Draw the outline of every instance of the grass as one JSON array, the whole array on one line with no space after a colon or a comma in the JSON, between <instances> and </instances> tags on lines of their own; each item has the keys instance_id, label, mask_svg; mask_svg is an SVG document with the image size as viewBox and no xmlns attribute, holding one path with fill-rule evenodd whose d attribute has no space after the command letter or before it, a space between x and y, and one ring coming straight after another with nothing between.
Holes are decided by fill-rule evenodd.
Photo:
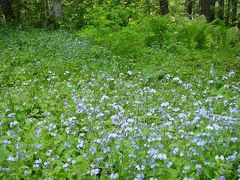
<instances>
[{"instance_id":1,"label":"grass","mask_svg":"<svg viewBox=\"0 0 240 180\"><path fill-rule=\"evenodd\" d=\"M0 177L4 179L34 179L38 178L53 179L188 179L215 179L223 176L227 179L236 179L239 174L240 162L239 149L240 145L239 78L239 57L233 48L223 52L218 48L197 49L187 45L183 41L165 42L160 46L156 44L149 46L144 43L148 33L131 28L112 32L90 28L79 32L70 32L61 30L53 32L40 30L10 30L2 29L0 33L1 40L0 47L0 156Z\"/></svg>"}]
</instances>

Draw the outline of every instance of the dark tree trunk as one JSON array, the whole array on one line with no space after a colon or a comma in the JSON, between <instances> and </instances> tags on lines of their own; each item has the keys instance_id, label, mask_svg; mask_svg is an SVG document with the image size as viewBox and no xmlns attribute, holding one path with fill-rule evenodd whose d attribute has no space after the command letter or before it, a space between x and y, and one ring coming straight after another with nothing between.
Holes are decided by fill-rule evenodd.
<instances>
[{"instance_id":1,"label":"dark tree trunk","mask_svg":"<svg viewBox=\"0 0 240 180\"><path fill-rule=\"evenodd\" d=\"M186 0L186 11L190 20L191 18L192 20L192 16L194 4L194 0Z\"/></svg>"},{"instance_id":2,"label":"dark tree trunk","mask_svg":"<svg viewBox=\"0 0 240 180\"><path fill-rule=\"evenodd\" d=\"M236 26L237 24L237 3L238 5L237 0L232 0L232 26Z\"/></svg>"},{"instance_id":3,"label":"dark tree trunk","mask_svg":"<svg viewBox=\"0 0 240 180\"><path fill-rule=\"evenodd\" d=\"M14 13L13 13L10 1L8 0L0 0L0 5L6 20L8 21L16 19L15 18Z\"/></svg>"},{"instance_id":4,"label":"dark tree trunk","mask_svg":"<svg viewBox=\"0 0 240 180\"><path fill-rule=\"evenodd\" d=\"M215 16L215 0L201 0L201 12L206 18L208 22L210 22L214 20Z\"/></svg>"},{"instance_id":5,"label":"dark tree trunk","mask_svg":"<svg viewBox=\"0 0 240 180\"><path fill-rule=\"evenodd\" d=\"M218 14L219 19L224 20L224 0L218 0L219 5L219 9Z\"/></svg>"},{"instance_id":6,"label":"dark tree trunk","mask_svg":"<svg viewBox=\"0 0 240 180\"><path fill-rule=\"evenodd\" d=\"M225 22L226 26L229 26L229 22L231 7L231 0L227 0L227 8L226 13Z\"/></svg>"},{"instance_id":7,"label":"dark tree trunk","mask_svg":"<svg viewBox=\"0 0 240 180\"><path fill-rule=\"evenodd\" d=\"M168 0L159 0L160 6L160 11L162 15L165 15L169 13Z\"/></svg>"},{"instance_id":8,"label":"dark tree trunk","mask_svg":"<svg viewBox=\"0 0 240 180\"><path fill-rule=\"evenodd\" d=\"M15 19L15 20L20 21L21 17L21 8L22 4L21 4L20 0L12 0L10 1L11 5L11 8L14 13Z\"/></svg>"}]
</instances>

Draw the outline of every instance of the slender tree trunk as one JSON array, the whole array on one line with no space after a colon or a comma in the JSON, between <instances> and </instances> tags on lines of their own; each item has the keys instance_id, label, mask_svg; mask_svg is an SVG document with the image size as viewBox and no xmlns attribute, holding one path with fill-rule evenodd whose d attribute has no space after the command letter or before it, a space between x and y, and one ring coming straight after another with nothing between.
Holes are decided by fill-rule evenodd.
<instances>
[{"instance_id":1,"label":"slender tree trunk","mask_svg":"<svg viewBox=\"0 0 240 180\"><path fill-rule=\"evenodd\" d=\"M21 5L22 7L20 0L11 0L10 2L12 11L14 12L15 20L20 21L21 17Z\"/></svg>"},{"instance_id":2,"label":"slender tree trunk","mask_svg":"<svg viewBox=\"0 0 240 180\"><path fill-rule=\"evenodd\" d=\"M206 18L208 22L210 22L214 20L215 16L215 0L201 0L201 12Z\"/></svg>"},{"instance_id":3,"label":"slender tree trunk","mask_svg":"<svg viewBox=\"0 0 240 180\"><path fill-rule=\"evenodd\" d=\"M14 14L12 10L11 4L9 0L0 0L0 5L6 20L7 21L14 20L15 18Z\"/></svg>"},{"instance_id":4,"label":"slender tree trunk","mask_svg":"<svg viewBox=\"0 0 240 180\"><path fill-rule=\"evenodd\" d=\"M194 4L194 0L186 0L186 11L190 20L191 18L192 20L192 16Z\"/></svg>"},{"instance_id":5,"label":"slender tree trunk","mask_svg":"<svg viewBox=\"0 0 240 180\"><path fill-rule=\"evenodd\" d=\"M219 5L219 9L218 14L219 19L224 20L224 0L218 0Z\"/></svg>"},{"instance_id":6,"label":"slender tree trunk","mask_svg":"<svg viewBox=\"0 0 240 180\"><path fill-rule=\"evenodd\" d=\"M225 22L226 26L229 26L229 22L231 7L231 0L227 0L227 8L226 13Z\"/></svg>"},{"instance_id":7,"label":"slender tree trunk","mask_svg":"<svg viewBox=\"0 0 240 180\"><path fill-rule=\"evenodd\" d=\"M59 1L55 1L53 5L54 16L57 17L63 16L62 15L62 11L63 7L61 2Z\"/></svg>"},{"instance_id":8,"label":"slender tree trunk","mask_svg":"<svg viewBox=\"0 0 240 180\"><path fill-rule=\"evenodd\" d=\"M48 0L44 0L45 12L45 16L48 17L50 16L50 9Z\"/></svg>"},{"instance_id":9,"label":"slender tree trunk","mask_svg":"<svg viewBox=\"0 0 240 180\"><path fill-rule=\"evenodd\" d=\"M165 15L169 13L168 0L159 0L160 6L160 11L162 15Z\"/></svg>"},{"instance_id":10,"label":"slender tree trunk","mask_svg":"<svg viewBox=\"0 0 240 180\"><path fill-rule=\"evenodd\" d=\"M232 24L231 22L232 26L236 26L237 24L237 3L238 5L237 0L232 0Z\"/></svg>"}]
</instances>

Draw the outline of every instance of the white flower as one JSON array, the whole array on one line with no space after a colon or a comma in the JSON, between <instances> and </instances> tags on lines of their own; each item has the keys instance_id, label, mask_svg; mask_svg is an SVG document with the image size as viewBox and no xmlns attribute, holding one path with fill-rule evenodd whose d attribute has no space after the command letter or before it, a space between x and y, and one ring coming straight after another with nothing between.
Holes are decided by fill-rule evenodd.
<instances>
[{"instance_id":1,"label":"white flower","mask_svg":"<svg viewBox=\"0 0 240 180\"><path fill-rule=\"evenodd\" d=\"M144 178L144 174L137 174L134 179L135 180L143 180Z\"/></svg>"},{"instance_id":2,"label":"white flower","mask_svg":"<svg viewBox=\"0 0 240 180\"><path fill-rule=\"evenodd\" d=\"M140 165L136 165L136 168L138 171L146 169L145 168L145 166L144 165L138 166Z\"/></svg>"},{"instance_id":3,"label":"white flower","mask_svg":"<svg viewBox=\"0 0 240 180\"><path fill-rule=\"evenodd\" d=\"M195 168L196 166L196 169L201 169L203 167L200 165L196 164Z\"/></svg>"},{"instance_id":4,"label":"white flower","mask_svg":"<svg viewBox=\"0 0 240 180\"><path fill-rule=\"evenodd\" d=\"M235 71L234 73L233 71L229 73L228 76L229 77L234 77L235 75Z\"/></svg>"},{"instance_id":5,"label":"white flower","mask_svg":"<svg viewBox=\"0 0 240 180\"><path fill-rule=\"evenodd\" d=\"M119 175L117 174L119 173L111 173L110 178L114 180L115 179L117 179Z\"/></svg>"},{"instance_id":6,"label":"white flower","mask_svg":"<svg viewBox=\"0 0 240 180\"><path fill-rule=\"evenodd\" d=\"M91 172L92 177L94 175L95 175L99 174L100 170L98 169L93 169Z\"/></svg>"},{"instance_id":7,"label":"white flower","mask_svg":"<svg viewBox=\"0 0 240 180\"><path fill-rule=\"evenodd\" d=\"M37 164L38 164L42 162L42 161L43 160L39 159L34 162Z\"/></svg>"},{"instance_id":8,"label":"white flower","mask_svg":"<svg viewBox=\"0 0 240 180\"><path fill-rule=\"evenodd\" d=\"M172 148L171 150L172 154L177 154L175 153L179 152L179 148L177 146L176 148Z\"/></svg>"},{"instance_id":9,"label":"white flower","mask_svg":"<svg viewBox=\"0 0 240 180\"><path fill-rule=\"evenodd\" d=\"M49 149L51 150L49 150L46 152L46 156L50 156L53 150Z\"/></svg>"},{"instance_id":10,"label":"white flower","mask_svg":"<svg viewBox=\"0 0 240 180\"><path fill-rule=\"evenodd\" d=\"M76 164L76 160L72 160L71 162L72 164Z\"/></svg>"},{"instance_id":11,"label":"white flower","mask_svg":"<svg viewBox=\"0 0 240 180\"><path fill-rule=\"evenodd\" d=\"M10 123L10 127L16 126L15 125L19 122L16 121L14 121Z\"/></svg>"},{"instance_id":12,"label":"white flower","mask_svg":"<svg viewBox=\"0 0 240 180\"><path fill-rule=\"evenodd\" d=\"M67 168L69 165L70 164L67 163L63 164L63 168Z\"/></svg>"},{"instance_id":13,"label":"white flower","mask_svg":"<svg viewBox=\"0 0 240 180\"><path fill-rule=\"evenodd\" d=\"M170 106L170 103L166 102L165 102L161 104L161 107L166 107Z\"/></svg>"},{"instance_id":14,"label":"white flower","mask_svg":"<svg viewBox=\"0 0 240 180\"><path fill-rule=\"evenodd\" d=\"M116 138L118 135L115 133L110 133L108 136L108 138Z\"/></svg>"},{"instance_id":15,"label":"white flower","mask_svg":"<svg viewBox=\"0 0 240 180\"><path fill-rule=\"evenodd\" d=\"M194 178L183 177L185 178L182 180L194 180Z\"/></svg>"},{"instance_id":16,"label":"white flower","mask_svg":"<svg viewBox=\"0 0 240 180\"><path fill-rule=\"evenodd\" d=\"M15 158L11 156L10 155L7 159L7 161L15 161Z\"/></svg>"},{"instance_id":17,"label":"white flower","mask_svg":"<svg viewBox=\"0 0 240 180\"><path fill-rule=\"evenodd\" d=\"M77 147L78 149L82 149L83 147L83 142L84 144L83 140L79 139L78 138L78 143Z\"/></svg>"},{"instance_id":18,"label":"white flower","mask_svg":"<svg viewBox=\"0 0 240 180\"><path fill-rule=\"evenodd\" d=\"M208 125L206 128L210 130L211 130L215 129L213 127Z\"/></svg>"},{"instance_id":19,"label":"white flower","mask_svg":"<svg viewBox=\"0 0 240 180\"><path fill-rule=\"evenodd\" d=\"M154 157L155 159L166 160L167 158L166 154L156 154L158 155L154 155Z\"/></svg>"},{"instance_id":20,"label":"white flower","mask_svg":"<svg viewBox=\"0 0 240 180\"><path fill-rule=\"evenodd\" d=\"M34 163L33 168L38 168L39 166L39 164L35 164Z\"/></svg>"},{"instance_id":21,"label":"white flower","mask_svg":"<svg viewBox=\"0 0 240 180\"><path fill-rule=\"evenodd\" d=\"M126 72L130 75L132 75L134 73L131 71Z\"/></svg>"},{"instance_id":22,"label":"white flower","mask_svg":"<svg viewBox=\"0 0 240 180\"><path fill-rule=\"evenodd\" d=\"M179 77L175 77L174 76L173 81L180 81L180 78Z\"/></svg>"},{"instance_id":23,"label":"white flower","mask_svg":"<svg viewBox=\"0 0 240 180\"><path fill-rule=\"evenodd\" d=\"M168 169L169 168L173 165L173 162L168 162L167 165Z\"/></svg>"},{"instance_id":24,"label":"white flower","mask_svg":"<svg viewBox=\"0 0 240 180\"><path fill-rule=\"evenodd\" d=\"M11 144L11 141L9 140L3 140L3 143L6 144Z\"/></svg>"},{"instance_id":25,"label":"white flower","mask_svg":"<svg viewBox=\"0 0 240 180\"><path fill-rule=\"evenodd\" d=\"M232 137L234 138L231 138L232 143L233 142L237 142L238 138L236 137Z\"/></svg>"},{"instance_id":26,"label":"white flower","mask_svg":"<svg viewBox=\"0 0 240 180\"><path fill-rule=\"evenodd\" d=\"M224 160L224 156L220 155L222 156L217 156L219 155L215 156L215 159L218 160L222 160L223 161Z\"/></svg>"},{"instance_id":27,"label":"white flower","mask_svg":"<svg viewBox=\"0 0 240 180\"><path fill-rule=\"evenodd\" d=\"M100 101L102 103L110 98L108 96L104 94L101 98Z\"/></svg>"}]
</instances>

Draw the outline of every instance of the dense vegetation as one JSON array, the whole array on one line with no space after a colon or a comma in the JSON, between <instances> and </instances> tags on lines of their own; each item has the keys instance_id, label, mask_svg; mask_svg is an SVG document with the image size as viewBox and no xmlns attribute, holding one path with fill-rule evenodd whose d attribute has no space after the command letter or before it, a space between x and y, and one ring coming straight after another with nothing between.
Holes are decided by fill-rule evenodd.
<instances>
[{"instance_id":1,"label":"dense vegetation","mask_svg":"<svg viewBox=\"0 0 240 180\"><path fill-rule=\"evenodd\" d=\"M33 15L31 21L21 19L22 22L2 22L0 30L0 179L158 179L163 180L170 179L240 179L240 72L240 31L236 26L230 27L219 18L210 22L202 16L196 16L191 20L185 17L182 10L170 2L170 14L163 16L157 15L155 5L151 4L150 12L141 12L146 6L137 9L133 3L128 4L128 8L118 5L107 6L103 3L90 8L85 4L81 6L70 6L69 14L51 20L39 17L39 25ZM71 9L74 13L78 8L86 10L84 14L78 14L73 18L69 18ZM33 13L39 10L30 7ZM175 8L175 13L171 12Z\"/></svg>"},{"instance_id":2,"label":"dense vegetation","mask_svg":"<svg viewBox=\"0 0 240 180\"><path fill-rule=\"evenodd\" d=\"M13 21L15 23L24 26L33 26L38 28L42 27L55 28L80 28L97 24L112 26L116 24L120 25L121 27L125 27L130 22L138 21L147 15L151 15L153 16L161 14L162 15L170 14L176 16L183 16L193 20L200 15L204 15L209 23L216 19L222 20L229 27L236 26L240 28L240 0L33 0L0 0L0 23L4 23L3 19L9 22Z\"/></svg>"}]
</instances>

